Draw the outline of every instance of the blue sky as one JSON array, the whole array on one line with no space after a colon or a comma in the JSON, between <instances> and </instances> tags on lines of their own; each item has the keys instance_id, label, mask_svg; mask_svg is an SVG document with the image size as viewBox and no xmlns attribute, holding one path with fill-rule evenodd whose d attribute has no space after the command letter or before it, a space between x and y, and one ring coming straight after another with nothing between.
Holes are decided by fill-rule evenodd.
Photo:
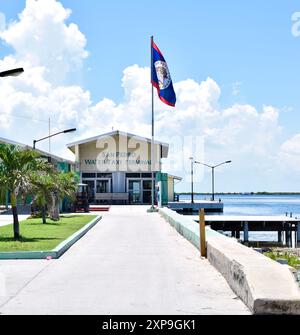
<instances>
[{"instance_id":1,"label":"blue sky","mask_svg":"<svg viewBox=\"0 0 300 335\"><path fill-rule=\"evenodd\" d=\"M261 1L257 0L247 1L230 0L223 2L218 0L206 1L174 1L168 6L165 1L141 1L109 1L89 0L85 1L63 0L60 2L73 11L70 21L76 22L88 40L87 49L91 54L86 63L86 68L80 81L92 92L93 99L97 100L103 97L110 97L116 100L121 100L123 92L119 84L125 67L135 63L146 67L149 63L149 37L153 33L157 43L166 55L173 79L177 81L190 78L200 81L209 76L213 77L225 91L221 101L225 104L233 102L230 96L232 82L242 82L240 102L250 102L258 106L269 103L280 107L287 106L298 108L300 104L297 87L300 81L299 70L300 41L291 34L292 21L291 16L296 11L300 11L300 1L269 0ZM8 21L16 19L17 15L24 7L25 1L2 1L0 9L6 14ZM291 116L288 125L297 130ZM2 48L1 55L5 54L6 50Z\"/></svg>"},{"instance_id":2,"label":"blue sky","mask_svg":"<svg viewBox=\"0 0 300 335\"><path fill-rule=\"evenodd\" d=\"M106 97L118 104L123 102L124 91L121 85L124 69L136 64L140 67L149 66L149 38L153 34L168 63L174 83L191 79L199 83L210 77L217 83L221 91L221 95L218 101L220 108L229 108L235 104L250 105L260 111L266 105L279 109L278 124L282 130L280 134L281 145L299 133L300 115L299 85L300 81L300 37L294 37L291 31L293 24L291 18L294 12L300 12L300 1L292 0L262 0L241 1L235 0L221 1L217 0L205 1L188 0L184 1L175 0L170 3L163 1L109 1L89 0L85 1L61 0L63 6L72 10L71 16L67 20L65 24L76 23L87 42L85 48L90 56L83 60L83 68L65 79L65 85L77 85L90 92L91 101L94 105ZM0 11L6 15L7 23L18 19L17 15L25 8L25 1L16 0L12 1L0 0ZM274 188L274 178L277 190L296 190L299 184L295 186L292 182L285 187L285 175L278 176L284 168L279 171L275 169L270 181L261 186L261 190ZM2 43L0 58L13 53L15 49L7 43ZM254 172L253 176L254 188L260 187L262 181L266 180L265 176ZM251 189L252 185L243 182L234 186L235 190ZM221 190L230 190L231 185L224 183ZM204 183L204 188L209 188L209 183ZM237 87L237 92L233 92L233 87Z\"/></svg>"}]
</instances>

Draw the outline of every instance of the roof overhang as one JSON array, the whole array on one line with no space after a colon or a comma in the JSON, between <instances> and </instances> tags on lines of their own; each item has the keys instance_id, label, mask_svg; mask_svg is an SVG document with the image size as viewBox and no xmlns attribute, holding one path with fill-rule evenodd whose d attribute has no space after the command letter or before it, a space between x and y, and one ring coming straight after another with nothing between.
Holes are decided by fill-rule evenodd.
<instances>
[{"instance_id":1,"label":"roof overhang","mask_svg":"<svg viewBox=\"0 0 300 335\"><path fill-rule=\"evenodd\" d=\"M176 180L181 181L184 179L181 177L168 174L168 177L173 179Z\"/></svg>"},{"instance_id":2,"label":"roof overhang","mask_svg":"<svg viewBox=\"0 0 300 335\"><path fill-rule=\"evenodd\" d=\"M63 163L74 164L74 161L68 160L39 149L35 149L35 151L39 153L41 156L48 157L57 161L58 162ZM29 149L33 150L33 147L26 144L21 143L4 138L1 138L0 136L0 143L5 143L20 147L25 149Z\"/></svg>"},{"instance_id":3,"label":"roof overhang","mask_svg":"<svg viewBox=\"0 0 300 335\"><path fill-rule=\"evenodd\" d=\"M117 135L120 136L129 137L133 137L142 142L147 142L151 144L152 140L148 138L143 137L129 133L123 132L118 130L107 133L89 138L76 141L66 145L74 154L75 152L75 146L77 145L81 145L92 142L104 139L108 137L112 137ZM161 145L162 149L162 158L166 158L168 157L169 149L169 144L162 142L158 141L154 141L155 144L160 145Z\"/></svg>"}]
</instances>

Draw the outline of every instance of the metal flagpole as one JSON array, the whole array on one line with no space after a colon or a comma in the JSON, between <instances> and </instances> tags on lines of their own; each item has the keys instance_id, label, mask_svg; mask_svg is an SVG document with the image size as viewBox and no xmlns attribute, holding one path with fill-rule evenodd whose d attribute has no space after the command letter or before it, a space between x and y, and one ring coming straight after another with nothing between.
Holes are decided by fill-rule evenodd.
<instances>
[{"instance_id":1,"label":"metal flagpole","mask_svg":"<svg viewBox=\"0 0 300 335\"><path fill-rule=\"evenodd\" d=\"M151 76L152 96L152 134L151 153L151 160L152 184L152 205L151 209L154 210L154 205L155 189L154 170L154 134L155 136L154 129L154 88L152 83L153 77L152 78L153 55L153 41L154 39L152 35L151 38L151 68L150 66L151 72Z\"/></svg>"},{"instance_id":2,"label":"metal flagpole","mask_svg":"<svg viewBox=\"0 0 300 335\"><path fill-rule=\"evenodd\" d=\"M153 42L153 36L151 36L151 64L150 68L151 72L151 77L152 97L152 131L151 150L151 167L152 185L152 189L151 193L152 203L150 210L147 211L150 212L154 212L156 211L154 206L155 200L155 184L154 165L154 138L155 134L154 129L154 89L152 81L153 81L152 73L153 57L153 46L152 48Z\"/></svg>"}]
</instances>

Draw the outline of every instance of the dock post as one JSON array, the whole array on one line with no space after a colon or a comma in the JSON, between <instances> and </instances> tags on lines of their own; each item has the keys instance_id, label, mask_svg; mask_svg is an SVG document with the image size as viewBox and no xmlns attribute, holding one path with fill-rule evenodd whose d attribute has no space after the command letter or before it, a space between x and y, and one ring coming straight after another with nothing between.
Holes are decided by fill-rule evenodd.
<instances>
[{"instance_id":1,"label":"dock post","mask_svg":"<svg viewBox=\"0 0 300 335\"><path fill-rule=\"evenodd\" d=\"M244 243L248 243L249 241L249 226L248 222L245 222L244 225Z\"/></svg>"},{"instance_id":2,"label":"dock post","mask_svg":"<svg viewBox=\"0 0 300 335\"><path fill-rule=\"evenodd\" d=\"M282 244L283 241L282 236L282 231L278 231L278 243Z\"/></svg>"},{"instance_id":3,"label":"dock post","mask_svg":"<svg viewBox=\"0 0 300 335\"><path fill-rule=\"evenodd\" d=\"M297 247L296 245L297 248L300 247L300 222L298 222L297 225Z\"/></svg>"},{"instance_id":4,"label":"dock post","mask_svg":"<svg viewBox=\"0 0 300 335\"><path fill-rule=\"evenodd\" d=\"M240 239L240 231L238 229L236 232L236 238L239 239Z\"/></svg>"},{"instance_id":5,"label":"dock post","mask_svg":"<svg viewBox=\"0 0 300 335\"><path fill-rule=\"evenodd\" d=\"M206 238L205 221L205 213L204 209L201 209L199 212L199 219L200 237L200 245L201 257L207 257L206 242Z\"/></svg>"},{"instance_id":6,"label":"dock post","mask_svg":"<svg viewBox=\"0 0 300 335\"><path fill-rule=\"evenodd\" d=\"M289 224L286 231L286 237L287 247L290 248L292 244L292 238L291 229L291 225Z\"/></svg>"}]
</instances>

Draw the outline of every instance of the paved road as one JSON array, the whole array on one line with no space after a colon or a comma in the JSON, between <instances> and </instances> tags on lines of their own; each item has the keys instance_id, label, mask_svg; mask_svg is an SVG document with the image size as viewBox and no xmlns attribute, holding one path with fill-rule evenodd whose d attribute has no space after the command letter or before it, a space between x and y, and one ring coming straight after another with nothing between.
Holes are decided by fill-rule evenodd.
<instances>
[{"instance_id":1,"label":"paved road","mask_svg":"<svg viewBox=\"0 0 300 335\"><path fill-rule=\"evenodd\" d=\"M231 290L221 275L205 260L201 260L197 250L156 214L145 214L146 207L116 207L112 208L110 213L104 215L103 220L75 245L60 260L46 261L0 261L0 283L6 284L5 296L0 297L0 313L7 314L187 314L249 314L248 310Z\"/></svg>"},{"instance_id":2,"label":"paved road","mask_svg":"<svg viewBox=\"0 0 300 335\"><path fill-rule=\"evenodd\" d=\"M9 215L4 214L0 215L0 226L4 226L7 225L12 224L13 220L13 219L12 215ZM30 216L28 215L18 215L19 219L19 221L21 221L25 220Z\"/></svg>"}]
</instances>

